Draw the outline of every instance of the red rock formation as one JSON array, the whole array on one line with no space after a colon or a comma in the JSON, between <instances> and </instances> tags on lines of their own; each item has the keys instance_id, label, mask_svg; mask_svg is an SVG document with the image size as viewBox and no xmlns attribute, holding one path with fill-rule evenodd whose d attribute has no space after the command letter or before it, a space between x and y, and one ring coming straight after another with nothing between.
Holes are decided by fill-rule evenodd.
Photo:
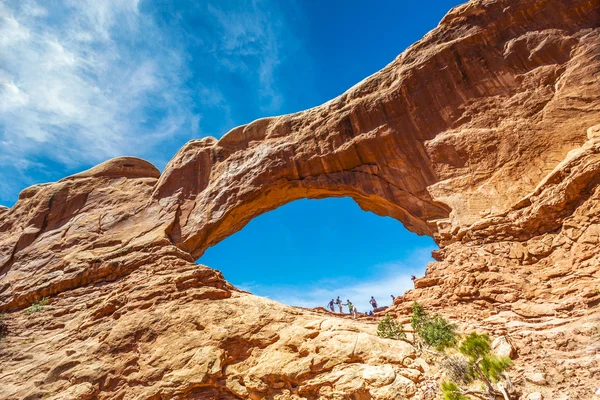
<instances>
[{"instance_id":1,"label":"red rock formation","mask_svg":"<svg viewBox=\"0 0 600 400\"><path fill-rule=\"evenodd\" d=\"M600 6L596 0L479 0L453 9L435 29L382 70L322 106L292 115L263 119L235 129L219 139L205 138L185 145L161 174L143 159L119 158L55 183L24 189L13 209L0 209L0 311L6 311L9 333L1 348L0 398L250 398L297 399L326 398L387 399L425 396L428 379L436 374L409 344L376 338L373 324L331 318L315 312L286 307L236 290L216 271L193 263L207 248L240 229L254 217L295 199L350 195L364 209L396 218L415 233L432 235L440 246L425 278L415 280L415 290L396 300L395 313L402 314L414 299L460 322L463 329L475 328L511 338L519 355L517 374L534 365L545 378L516 380L524 390L589 398L600 378L593 332L599 318L600 257L596 250L600 240ZM44 312L24 314L23 309L46 295L52 300Z\"/></svg>"}]
</instances>

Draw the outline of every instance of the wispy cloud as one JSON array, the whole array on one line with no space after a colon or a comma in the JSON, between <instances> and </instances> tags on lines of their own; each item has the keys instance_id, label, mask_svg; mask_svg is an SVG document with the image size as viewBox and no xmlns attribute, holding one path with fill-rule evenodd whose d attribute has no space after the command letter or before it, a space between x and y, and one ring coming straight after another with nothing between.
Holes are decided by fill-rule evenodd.
<instances>
[{"instance_id":1,"label":"wispy cloud","mask_svg":"<svg viewBox=\"0 0 600 400\"><path fill-rule=\"evenodd\" d=\"M222 43L219 47L219 61L223 67L233 70L244 70L255 75L260 85L259 93L264 102L261 107L265 111L275 111L280 108L283 100L277 89L275 70L281 62L281 47L285 44L280 40L284 30L279 15L269 10L262 1L246 1L243 7L226 8L211 5L207 8L217 23L220 29ZM284 43L289 46L289 42Z\"/></svg>"},{"instance_id":2,"label":"wispy cloud","mask_svg":"<svg viewBox=\"0 0 600 400\"><path fill-rule=\"evenodd\" d=\"M31 0L11 3L0 7L0 139L2 146L0 169L13 179L16 186L24 183L17 178L27 176L26 169L41 162L57 163L67 169L124 154L143 154L153 142L169 136L175 130L196 118L190 110L189 99L182 88L183 65L181 52L161 45L158 39L152 52L135 53L136 41L150 40L160 34L152 22L138 12L138 0L65 0L45 9L46 3ZM158 108L161 114L160 122L144 124ZM24 159L38 159L38 163L18 163Z\"/></svg>"},{"instance_id":3,"label":"wispy cloud","mask_svg":"<svg viewBox=\"0 0 600 400\"><path fill-rule=\"evenodd\" d=\"M250 103L263 113L252 118L279 111L285 99L278 88L277 70L282 61L281 49L294 42L276 2L239 0L172 6L136 0L60 0L50 3L39 0L11 0L0 3L0 174L9 178L0 183L0 201L12 203L18 191L31 184L60 177L115 156L134 155L146 158L161 168L186 140L208 134L219 135L234 125L250 121L246 111ZM255 93L241 93L235 82L245 82L244 89ZM185 18L203 22L194 24L186 23ZM224 69L229 75L220 74Z\"/></svg>"},{"instance_id":4,"label":"wispy cloud","mask_svg":"<svg viewBox=\"0 0 600 400\"><path fill-rule=\"evenodd\" d=\"M285 304L310 308L320 306L325 307L329 300L338 296L344 301L350 299L358 308L361 312L369 310L371 306L368 302L371 296L375 297L379 305L391 305L391 295L397 296L402 295L406 290L414 288L410 275L423 276L428 262L432 262L431 253L434 247L416 249L406 260L368 267L372 274L370 279L359 280L353 277L343 275L343 270L340 271L340 276L332 279L300 285L287 285L269 286L254 282L241 283L238 287L256 294L267 297Z\"/></svg>"}]
</instances>

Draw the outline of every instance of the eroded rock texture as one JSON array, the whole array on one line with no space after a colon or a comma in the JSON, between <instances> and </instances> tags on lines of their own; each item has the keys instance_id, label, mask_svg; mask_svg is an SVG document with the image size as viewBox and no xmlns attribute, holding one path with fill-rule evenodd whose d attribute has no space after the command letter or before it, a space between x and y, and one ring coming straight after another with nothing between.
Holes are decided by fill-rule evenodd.
<instances>
[{"instance_id":1,"label":"eroded rock texture","mask_svg":"<svg viewBox=\"0 0 600 400\"><path fill-rule=\"evenodd\" d=\"M402 318L414 299L460 323L462 330L475 329L506 337L517 348L516 384L524 393L539 392L551 398L587 398L593 396L600 377L598 336L600 292L600 69L600 4L595 0L479 0L454 8L435 29L382 70L322 106L292 115L262 119L233 130L220 139L206 138L187 143L161 174L148 162L124 156L55 183L26 188L13 208L0 210L0 311L4 311L9 334L0 344L0 397L10 399L168 399L172 398L273 399L373 399L426 398L434 389L438 371L408 343L377 338L374 322L349 320L320 312L289 307L236 290L216 271L193 263L207 248L240 229L253 217L296 199L350 195L363 209L396 218L415 233L432 235L441 246L425 277L415 281L415 289L398 298L392 311ZM23 310L46 295L52 302L42 312L27 314Z\"/></svg>"}]
</instances>

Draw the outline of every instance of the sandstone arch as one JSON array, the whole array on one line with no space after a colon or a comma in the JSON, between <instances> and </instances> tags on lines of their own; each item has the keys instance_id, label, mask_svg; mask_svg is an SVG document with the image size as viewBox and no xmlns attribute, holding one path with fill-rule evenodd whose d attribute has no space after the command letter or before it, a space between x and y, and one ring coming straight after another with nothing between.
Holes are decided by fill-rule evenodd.
<instances>
[{"instance_id":1,"label":"sandstone arch","mask_svg":"<svg viewBox=\"0 0 600 400\"><path fill-rule=\"evenodd\" d=\"M362 208L401 220L408 229L420 234L434 235L438 242L452 239L453 234L475 222L484 214L493 214L513 205L532 190L569 152L587 141L586 131L598 118L584 104L594 103L598 85L586 78L598 68L592 57L596 35L588 30L597 26L594 1L540 2L531 10L526 1L513 2L509 13L500 3L482 2L454 9L441 21L440 26L382 70L324 105L294 114L262 119L232 130L219 140L207 138L186 144L168 165L154 190L153 199L173 198L177 206L168 234L175 244L198 258L205 249L236 231L256 215L301 197L351 196ZM559 117L569 110L568 124ZM577 98L570 95L577 88Z\"/></svg>"},{"instance_id":2,"label":"sandstone arch","mask_svg":"<svg viewBox=\"0 0 600 400\"><path fill-rule=\"evenodd\" d=\"M197 259L205 249L239 229L254 216L299 197L346 196L353 197L363 208L401 220L410 231L432 235L441 246L482 235L493 241L498 239L493 230L498 226L516 228L512 220L502 224L511 208L521 209L514 218L525 228L514 233L526 238L554 230L571 211L558 210L552 224L535 223L536 229L527 233L528 221L538 212L530 199L538 199L544 182L554 183L559 172L551 180L543 179L563 162L569 152L583 147L597 122L599 81L590 77L599 75L598 53L597 3L585 0L528 2L524 0L505 6L502 2L479 1L453 9L435 29L380 71L324 105L291 115L262 119L235 129L219 139L207 138L187 143L160 174L144 161L115 160L57 183L26 189L13 209L1 211L3 243L0 249L0 269L3 273L2 308L21 307L36 298L107 278L127 275L133 267L90 274L99 264L112 262L100 249L110 248L115 257L135 242L135 248L172 248L186 259ZM29 261L42 247L39 242L47 244L41 274L53 272L40 292L38 283L28 281ZM594 173L579 177L572 198L594 186ZM132 192L128 205L117 202L124 192ZM129 230L133 227L144 236L133 239ZM75 272L68 274L53 273L66 268ZM113 200L104 198L120 187Z\"/></svg>"},{"instance_id":3,"label":"sandstone arch","mask_svg":"<svg viewBox=\"0 0 600 400\"><path fill-rule=\"evenodd\" d=\"M304 141L290 142L291 132L279 137L258 141L240 151L230 152L226 146L256 126L250 125L230 132L218 142L211 138L189 143L177 155L157 184L154 195L158 199L175 195L178 200L175 220L168 230L168 235L174 243L197 259L209 247L240 229L255 216L300 198L351 197L364 209L400 220L410 229L420 234L431 234L427 221L447 217L447 207L432 200L425 189L428 183L435 179L432 173L419 172L402 158L416 157L420 154L399 154L393 135L377 132L357 138L350 136L351 143L342 143L339 130L325 137L320 143L308 135ZM340 142L337 149L314 155L314 149L325 145L332 146L336 141ZM277 121L261 121L265 131L281 128ZM192 179L197 180L198 185L181 184ZM392 165L386 165L380 161L393 159Z\"/></svg>"}]
</instances>

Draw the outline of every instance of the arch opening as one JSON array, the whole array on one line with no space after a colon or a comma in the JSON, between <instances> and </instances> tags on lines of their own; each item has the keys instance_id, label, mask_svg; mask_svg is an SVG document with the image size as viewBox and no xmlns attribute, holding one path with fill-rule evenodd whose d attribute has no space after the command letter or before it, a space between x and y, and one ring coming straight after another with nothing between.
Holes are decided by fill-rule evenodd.
<instances>
[{"instance_id":1,"label":"arch opening","mask_svg":"<svg viewBox=\"0 0 600 400\"><path fill-rule=\"evenodd\" d=\"M351 168L339 168L328 163L342 164L339 160L308 160L301 164L292 157L293 149L288 157L287 152L261 153L258 148L237 153L219 162L212 145L204 149L184 148L162 177L155 191L155 197L176 207L171 206L173 221L167 232L173 243L196 259L200 258L206 249L215 245L241 229L254 218L296 200L350 197L364 210L399 220L409 230L421 235L433 235L432 221L447 217L449 210L447 206L432 200L419 174L404 174L397 165L359 163ZM316 165L306 172L302 171L303 164ZM195 181L190 183L189 174L196 175Z\"/></svg>"},{"instance_id":2,"label":"arch opening","mask_svg":"<svg viewBox=\"0 0 600 400\"><path fill-rule=\"evenodd\" d=\"M304 199L294 201L258 216L240 231L208 249L197 262L220 270L228 281L241 289L293 306L311 307L326 306L332 296L340 296L345 301L349 298L363 313L370 308L368 301L374 295L380 305L391 305L391 295L397 296L412 288L411 275L423 276L427 262L433 261L430 253L438 247L430 237L418 235L406 229L401 222L389 217L381 217L363 210L349 197L314 200Z\"/></svg>"}]
</instances>

